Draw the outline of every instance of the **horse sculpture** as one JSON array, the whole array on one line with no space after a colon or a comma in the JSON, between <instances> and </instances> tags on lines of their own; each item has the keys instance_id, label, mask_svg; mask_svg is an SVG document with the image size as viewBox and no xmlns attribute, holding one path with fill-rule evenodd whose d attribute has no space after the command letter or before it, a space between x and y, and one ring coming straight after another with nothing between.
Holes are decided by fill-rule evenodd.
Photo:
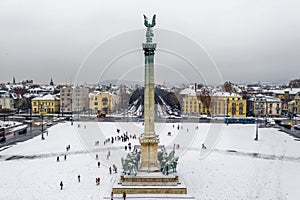
<instances>
[{"instance_id":1,"label":"horse sculpture","mask_svg":"<svg viewBox=\"0 0 300 200\"><path fill-rule=\"evenodd\" d=\"M138 167L138 165L140 158L140 152L137 152L135 151L131 153L128 153L126 158L124 159L123 157L121 160L122 164L123 172L125 175L132 175L136 176Z\"/></svg>"},{"instance_id":2,"label":"horse sculpture","mask_svg":"<svg viewBox=\"0 0 300 200\"><path fill-rule=\"evenodd\" d=\"M162 149L162 151L160 151L158 155L158 159L160 163L161 167L161 172L166 175L170 174L169 173L169 170L173 169L173 172L176 172L177 165L178 161L178 157L175 157L175 152L173 149L168 155L165 150L166 149Z\"/></svg>"}]
</instances>

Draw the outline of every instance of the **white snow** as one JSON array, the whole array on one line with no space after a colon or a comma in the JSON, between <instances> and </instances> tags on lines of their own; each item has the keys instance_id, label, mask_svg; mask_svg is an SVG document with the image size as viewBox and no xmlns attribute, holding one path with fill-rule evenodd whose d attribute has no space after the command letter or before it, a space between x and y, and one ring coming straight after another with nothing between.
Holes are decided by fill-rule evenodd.
<instances>
[{"instance_id":1,"label":"white snow","mask_svg":"<svg viewBox=\"0 0 300 200\"><path fill-rule=\"evenodd\" d=\"M254 141L255 133L255 125L197 124L190 123L180 124L164 123L156 123L156 132L160 138L160 144L165 144L169 152L174 144L179 144L180 148L176 150L176 154L180 156L178 173L181 181L187 186L188 193L198 199L300 199L299 187L300 181L300 141L274 128L259 128L259 141ZM113 123L77 122L72 126L68 123L61 123L48 129L48 135L45 140L41 140L41 135L29 140L0 151L0 199L8 199L12 200L23 199L41 199L50 200L62 199L66 200L83 199L102 199L110 196L111 187L118 178L120 174L109 175L108 167L115 163L121 172L120 158L127 155L123 147L129 142L114 141L114 144L108 143L104 146L103 141L109 137L120 135L126 132L139 136L143 131L143 123ZM96 186L95 181L96 176L101 178L101 186ZM98 154L101 167L97 167L96 153ZM59 184L62 180L65 187L60 191ZM134 145L138 143L138 139L129 141ZM11 156L25 156L25 158L15 159ZM207 146L206 150L201 149L202 142ZM67 152L65 147L70 144L71 149ZM111 157L107 160L108 149L111 153ZM79 173L81 177L81 182L76 181ZM60 162L56 162L56 156L60 156ZM95 141L99 141L99 146L95 146ZM67 161L62 157L67 154ZM166 135L170 130L171 136ZM179 124L181 129L176 130ZM121 130L119 135L117 129ZM210 151L211 146L215 148Z\"/></svg>"}]
</instances>

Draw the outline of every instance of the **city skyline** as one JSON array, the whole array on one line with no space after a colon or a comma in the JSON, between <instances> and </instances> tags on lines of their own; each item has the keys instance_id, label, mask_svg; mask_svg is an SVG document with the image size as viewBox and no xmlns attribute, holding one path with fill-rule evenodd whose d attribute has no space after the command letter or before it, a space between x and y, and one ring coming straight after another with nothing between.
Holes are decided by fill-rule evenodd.
<instances>
[{"instance_id":1,"label":"city skyline","mask_svg":"<svg viewBox=\"0 0 300 200\"><path fill-rule=\"evenodd\" d=\"M31 0L26 2L18 1L8 1L0 3L0 24L2 28L1 34L0 61L1 71L0 78L1 82L12 82L13 76L18 81L32 79L37 83L49 83L52 77L56 84L75 83L96 83L107 80L129 80L138 81L142 80L141 69L143 62L140 58L142 51L141 44L143 40L144 34L127 42L133 46L121 43L112 44L111 52L116 51L117 53L104 56L109 58L108 63L126 50L139 49L118 62L103 74L106 65L100 63L89 71L87 67L81 74L83 63L99 46L108 49L105 44L129 32L138 33L144 32L142 14L151 15L155 13L159 19L158 30L154 32L154 41L158 41L158 48L162 48L177 52L181 50L188 52L189 48L186 44L175 40L182 49L176 49L168 43L163 44L165 37L161 37L159 30L177 33L198 45L200 51L200 56L202 60L209 58L214 62L208 67L201 62L194 64L204 76L190 76L195 74L192 67L182 60L158 49L157 56L157 82L180 80L184 83L191 82L217 83L228 80L238 83L255 83L260 82L287 83L291 80L299 77L298 68L300 58L299 51L300 35L299 15L297 11L300 4L296 1L266 1L262 2L244 1L208 2L204 1L180 2L167 1L163 3L154 0L150 6L144 1L124 2L106 1L102 2L92 1L85 3L78 1L46 1L42 3ZM214 69L218 80L214 80L205 72ZM193 55L189 54L188 60L193 60ZM122 51L118 50L124 44Z\"/></svg>"}]
</instances>

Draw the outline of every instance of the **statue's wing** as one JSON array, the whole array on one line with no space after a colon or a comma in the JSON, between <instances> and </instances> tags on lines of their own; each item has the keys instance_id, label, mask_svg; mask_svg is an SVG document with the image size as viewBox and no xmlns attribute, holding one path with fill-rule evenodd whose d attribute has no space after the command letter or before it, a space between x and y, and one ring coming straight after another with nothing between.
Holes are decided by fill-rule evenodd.
<instances>
[{"instance_id":1,"label":"statue's wing","mask_svg":"<svg viewBox=\"0 0 300 200\"><path fill-rule=\"evenodd\" d=\"M148 19L145 15L143 15L144 17L144 24L147 28L149 26Z\"/></svg>"},{"instance_id":2,"label":"statue's wing","mask_svg":"<svg viewBox=\"0 0 300 200\"><path fill-rule=\"evenodd\" d=\"M152 22L151 27L154 27L156 24L156 15L155 13L152 19Z\"/></svg>"}]
</instances>

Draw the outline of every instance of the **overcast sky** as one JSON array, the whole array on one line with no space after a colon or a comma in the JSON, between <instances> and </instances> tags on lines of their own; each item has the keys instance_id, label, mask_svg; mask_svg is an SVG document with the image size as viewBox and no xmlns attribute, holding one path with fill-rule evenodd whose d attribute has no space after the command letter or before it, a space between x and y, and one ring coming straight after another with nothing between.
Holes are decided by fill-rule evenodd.
<instances>
[{"instance_id":1,"label":"overcast sky","mask_svg":"<svg viewBox=\"0 0 300 200\"><path fill-rule=\"evenodd\" d=\"M18 82L25 79L32 79L38 83L49 83L51 76L55 83L82 83L86 82L93 83L110 79L123 79L130 80L143 79L143 54L140 46L144 39L143 16L144 12L150 19L153 14L157 14L157 24L154 29L155 36L154 41L158 42L158 49L156 53L157 71L157 79L161 82L200 82L217 83L228 80L241 83L256 82L287 82L292 79L300 77L300 1L294 0L218 0L196 1L153 0L149 1L135 0L131 1L67 0L0 0L0 82L11 82L14 75ZM88 62L102 62L89 69ZM206 70L214 71L215 77L210 76ZM175 37L168 37L164 34L169 32ZM196 56L204 63L193 60ZM110 46L110 51L105 51L106 45ZM193 68L197 68L198 73L194 73ZM126 51L132 51L127 57ZM99 58L91 61L93 56ZM120 54L122 58L115 60ZM131 38L125 42L126 37Z\"/></svg>"}]
</instances>

